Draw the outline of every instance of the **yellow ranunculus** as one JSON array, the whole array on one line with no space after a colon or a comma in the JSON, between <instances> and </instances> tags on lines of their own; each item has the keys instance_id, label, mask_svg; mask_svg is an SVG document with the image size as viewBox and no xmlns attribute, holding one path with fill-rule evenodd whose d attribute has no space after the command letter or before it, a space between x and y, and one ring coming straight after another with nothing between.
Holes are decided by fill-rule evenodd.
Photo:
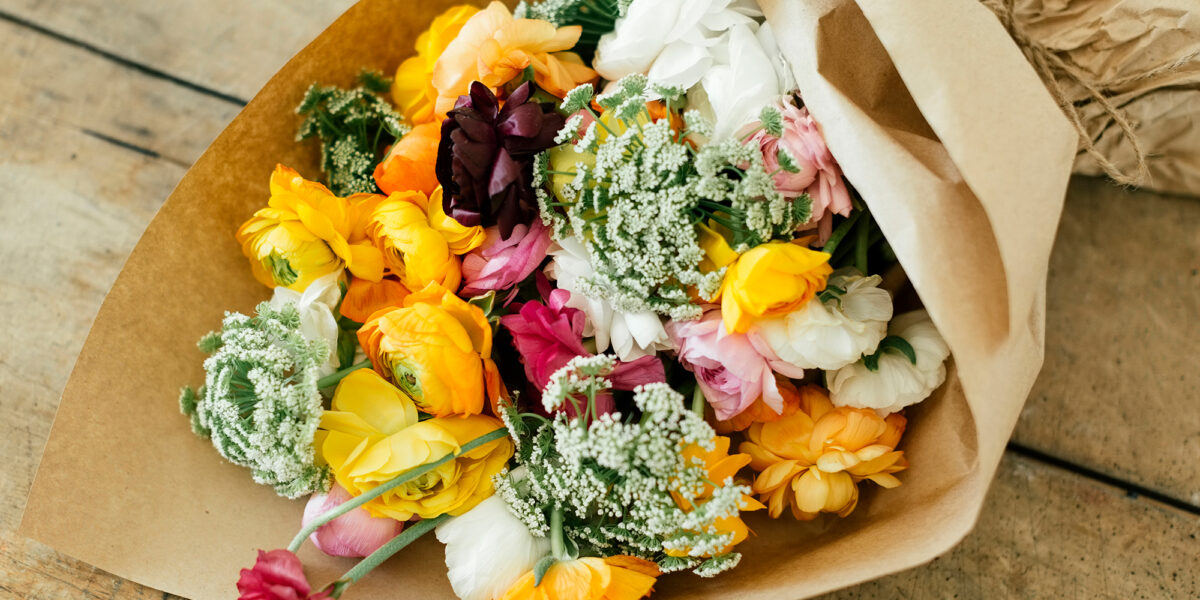
<instances>
[{"instance_id":1,"label":"yellow ranunculus","mask_svg":"<svg viewBox=\"0 0 1200 600\"><path fill-rule=\"evenodd\" d=\"M321 456L330 466L338 483L355 497L407 471L436 461L459 450L462 445L504 426L498 419L479 415L462 418L419 420L416 405L408 396L372 371L364 369L351 373L339 384L332 401L332 409L323 413L318 438ZM476 448L368 502L363 506L374 516L406 521L416 516L427 519L446 514L457 516L467 512L493 493L491 478L502 470L513 453L512 441L504 437Z\"/></svg>"},{"instance_id":2,"label":"yellow ranunculus","mask_svg":"<svg viewBox=\"0 0 1200 600\"><path fill-rule=\"evenodd\" d=\"M481 413L486 398L496 402L501 394L498 370L490 355L492 347L492 330L482 310L435 283L431 283L423 289L406 297L402 307L382 310L371 317L358 332L358 338L376 371L410 395L422 410L439 417Z\"/></svg>"},{"instance_id":3,"label":"yellow ranunculus","mask_svg":"<svg viewBox=\"0 0 1200 600\"><path fill-rule=\"evenodd\" d=\"M722 483L728 478L732 478L752 460L748 454L729 454L730 438L718 435L714 440L714 448L710 452L697 445L690 445L682 453L690 461L699 461L703 463L708 473L707 480L703 490L695 499L701 503L710 498L715 490L712 483ZM708 557L719 556L729 552L748 537L750 530L739 515L720 518L711 523L713 529L706 533L725 534L732 534L733 538L727 545L703 556ZM766 508L761 503L750 496L743 495L739 508L740 512L749 512ZM672 495L679 507L689 512L694 509L691 502L672 491ZM683 557L691 555L693 548L675 549L668 548L664 550L668 556Z\"/></svg>"},{"instance_id":4,"label":"yellow ranunculus","mask_svg":"<svg viewBox=\"0 0 1200 600\"><path fill-rule=\"evenodd\" d=\"M724 278L720 294L723 319L728 333L742 333L747 332L756 319L788 313L805 304L824 288L832 269L828 263L830 255L793 243L773 241L755 247L745 252L729 268Z\"/></svg>"},{"instance_id":5,"label":"yellow ranunculus","mask_svg":"<svg viewBox=\"0 0 1200 600\"><path fill-rule=\"evenodd\" d=\"M709 224L700 223L696 225L698 244L705 254L700 264L700 270L706 273L716 271L733 263L737 260L739 255L732 247L721 231L725 228L711 221Z\"/></svg>"},{"instance_id":6,"label":"yellow ranunculus","mask_svg":"<svg viewBox=\"0 0 1200 600\"><path fill-rule=\"evenodd\" d=\"M363 225L366 216L383 197L372 194L358 194L345 198L337 197L323 185L304 179L294 170L278 164L270 179L271 194L267 207L258 211L238 229L236 236L251 264L255 277L269 287L284 286L301 292L313 280L346 267L357 277L371 281L379 281L383 273L383 260L379 250L367 242Z\"/></svg>"},{"instance_id":7,"label":"yellow ranunculus","mask_svg":"<svg viewBox=\"0 0 1200 600\"><path fill-rule=\"evenodd\" d=\"M415 125L440 122L445 111L436 114L433 108L439 94L431 82L436 63L448 44L456 37L463 25L480 10L473 6L460 5L448 9L432 21L430 28L418 37L415 46L417 54L403 61L397 70L392 87L392 96L397 106L409 122Z\"/></svg>"},{"instance_id":8,"label":"yellow ranunculus","mask_svg":"<svg viewBox=\"0 0 1200 600\"><path fill-rule=\"evenodd\" d=\"M833 406L826 390L813 384L801 387L799 408L791 414L771 422L753 424L739 450L751 456L750 467L758 472L752 488L768 506L770 516L777 519L789 505L794 518L808 521L821 512L830 512L845 517L856 508L859 495L857 483L867 478L886 488L899 487L900 481L892 474L908 467L902 451L896 451L907 421L896 412L883 419L874 410Z\"/></svg>"},{"instance_id":9,"label":"yellow ranunculus","mask_svg":"<svg viewBox=\"0 0 1200 600\"><path fill-rule=\"evenodd\" d=\"M444 214L442 203L442 189L439 185L429 199L420 191L397 192L380 202L371 215L367 228L368 234L382 254L384 262L389 271L396 274L405 287L411 290L420 290L432 282L453 290L461 283L461 265L456 255L464 254L482 244L486 234L482 227L464 227Z\"/></svg>"},{"instance_id":10,"label":"yellow ranunculus","mask_svg":"<svg viewBox=\"0 0 1200 600\"><path fill-rule=\"evenodd\" d=\"M631 556L619 555L602 558L588 557L557 562L546 571L539 585L535 585L535 573L531 570L517 580L503 596L501 600L636 600L649 595L660 571L655 563Z\"/></svg>"},{"instance_id":11,"label":"yellow ranunculus","mask_svg":"<svg viewBox=\"0 0 1200 600\"><path fill-rule=\"evenodd\" d=\"M581 33L580 26L556 27L547 21L532 19L515 19L510 11L500 2L492 2L487 8L472 16L462 27L455 39L445 47L433 70L432 82L439 94L433 111L440 116L452 109L458 97L467 94L472 82L479 81L491 88L495 89L519 76L526 67L533 67L536 84L552 95L562 97L577 85L597 79L595 71L583 64L578 55L568 52L577 42Z\"/></svg>"}]
</instances>

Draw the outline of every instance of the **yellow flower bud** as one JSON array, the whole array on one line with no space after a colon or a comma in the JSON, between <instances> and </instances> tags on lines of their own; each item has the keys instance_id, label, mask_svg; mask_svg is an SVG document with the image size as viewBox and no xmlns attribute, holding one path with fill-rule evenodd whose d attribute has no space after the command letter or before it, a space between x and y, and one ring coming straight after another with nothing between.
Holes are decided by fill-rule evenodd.
<instances>
[{"instance_id":1,"label":"yellow flower bud","mask_svg":"<svg viewBox=\"0 0 1200 600\"><path fill-rule=\"evenodd\" d=\"M828 263L830 255L792 243L773 241L755 247L744 253L729 268L724 278L721 293L721 308L726 329L731 333L743 333L749 330L754 321L759 318L785 314L796 309L813 298L817 292L823 290L832 269Z\"/></svg>"}]
</instances>

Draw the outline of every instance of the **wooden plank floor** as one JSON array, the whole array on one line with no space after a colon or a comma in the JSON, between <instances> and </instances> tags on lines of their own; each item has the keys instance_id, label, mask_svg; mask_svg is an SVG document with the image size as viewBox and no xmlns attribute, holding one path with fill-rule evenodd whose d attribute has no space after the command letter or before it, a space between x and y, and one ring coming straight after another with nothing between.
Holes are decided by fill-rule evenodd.
<instances>
[{"instance_id":1,"label":"wooden plank floor","mask_svg":"<svg viewBox=\"0 0 1200 600\"><path fill-rule=\"evenodd\" d=\"M6 435L0 436L0 599L165 598L170 596L115 577L14 534L62 388L99 304L145 225L192 161L277 68L351 2L347 0L122 0L0 0L0 265L0 407ZM956 549L926 566L827 596L834 598L1195 598L1200 591L1200 373L1200 200L1119 190L1099 180L1074 181L1050 270L1046 368L1031 396L976 530Z\"/></svg>"}]
</instances>

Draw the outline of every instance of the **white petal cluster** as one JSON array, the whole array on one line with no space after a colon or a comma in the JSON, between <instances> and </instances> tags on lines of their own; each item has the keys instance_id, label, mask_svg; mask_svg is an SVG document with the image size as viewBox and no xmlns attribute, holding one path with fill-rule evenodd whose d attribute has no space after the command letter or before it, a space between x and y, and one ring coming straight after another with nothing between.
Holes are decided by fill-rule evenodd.
<instances>
[{"instance_id":1,"label":"white petal cluster","mask_svg":"<svg viewBox=\"0 0 1200 600\"><path fill-rule=\"evenodd\" d=\"M503 499L493 495L466 513L441 524L436 529L437 539L446 545L445 556L449 580L456 595L463 600L489 600L502 597L506 590L523 574L533 569L537 562L550 552L550 540L546 537L536 537L510 512ZM509 476L519 475L515 472Z\"/></svg>"},{"instance_id":2,"label":"white petal cluster","mask_svg":"<svg viewBox=\"0 0 1200 600\"><path fill-rule=\"evenodd\" d=\"M799 309L788 314L759 321L756 334L765 341L780 359L801 369L837 370L875 352L880 341L886 336L888 324L893 312L890 293L878 287L882 280L878 275L864 277L854 271L850 273L839 273L829 278L825 294L814 298Z\"/></svg>"},{"instance_id":3,"label":"white petal cluster","mask_svg":"<svg viewBox=\"0 0 1200 600\"><path fill-rule=\"evenodd\" d=\"M878 358L877 370L871 371L862 360L835 371L826 371L827 382L834 405L875 409L884 414L895 412L924 400L944 382L946 374L945 361L949 355L949 348L924 309L897 316L889 325L889 335L903 338L915 350L916 360L915 365L901 352L885 351Z\"/></svg>"},{"instance_id":4,"label":"white petal cluster","mask_svg":"<svg viewBox=\"0 0 1200 600\"><path fill-rule=\"evenodd\" d=\"M584 336L595 336L596 353L602 353L610 349L622 361L630 361L671 348L670 340L659 315L652 311L626 312L615 309L609 301L603 298L589 296L583 292L583 280L593 273L589 252L575 237L567 237L551 246L549 253L553 260L546 270L547 276L556 282L556 287L572 292L567 306L581 310L586 316Z\"/></svg>"},{"instance_id":5,"label":"white petal cluster","mask_svg":"<svg viewBox=\"0 0 1200 600\"><path fill-rule=\"evenodd\" d=\"M337 349L339 330L334 308L337 307L342 295L340 284L343 275L341 270L313 280L302 293L280 286L275 288L270 303L272 307L278 310L288 303L294 303L300 317L300 331L309 341L324 340L329 349ZM330 351L328 358L320 366L319 375L324 376L334 373L338 366L337 351Z\"/></svg>"},{"instance_id":6,"label":"white petal cluster","mask_svg":"<svg viewBox=\"0 0 1200 600\"><path fill-rule=\"evenodd\" d=\"M601 38L593 67L606 79L613 81L632 73L645 74L651 82L687 90L690 104L699 108L714 124L716 140L730 136L741 126L753 120L761 108L794 89L794 82L768 25L762 22L762 14L755 0L633 0L624 16L617 20L615 30Z\"/></svg>"}]
</instances>

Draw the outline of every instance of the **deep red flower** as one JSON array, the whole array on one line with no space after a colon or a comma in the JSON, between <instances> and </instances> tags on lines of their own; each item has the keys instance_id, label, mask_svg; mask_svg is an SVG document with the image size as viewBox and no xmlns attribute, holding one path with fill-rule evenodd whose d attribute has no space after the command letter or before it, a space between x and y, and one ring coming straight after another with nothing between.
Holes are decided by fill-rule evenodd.
<instances>
[{"instance_id":1,"label":"deep red flower","mask_svg":"<svg viewBox=\"0 0 1200 600\"><path fill-rule=\"evenodd\" d=\"M538 205L531 185L533 159L540 152L554 146L554 139L566 120L549 104L531 102L532 85L527 82L516 89L501 106L491 89L479 82L473 82L468 96L462 96L443 122L436 166L437 177L444 190L443 203L446 214L465 226L485 226L498 225L503 239L508 239L517 224L529 224L538 215Z\"/></svg>"},{"instance_id":2,"label":"deep red flower","mask_svg":"<svg viewBox=\"0 0 1200 600\"><path fill-rule=\"evenodd\" d=\"M237 586L239 593L238 600L330 600L331 596L326 591L312 593L311 588L304 575L301 562L297 556L288 550L279 549L268 552L260 550L254 568L241 570Z\"/></svg>"}]
</instances>

